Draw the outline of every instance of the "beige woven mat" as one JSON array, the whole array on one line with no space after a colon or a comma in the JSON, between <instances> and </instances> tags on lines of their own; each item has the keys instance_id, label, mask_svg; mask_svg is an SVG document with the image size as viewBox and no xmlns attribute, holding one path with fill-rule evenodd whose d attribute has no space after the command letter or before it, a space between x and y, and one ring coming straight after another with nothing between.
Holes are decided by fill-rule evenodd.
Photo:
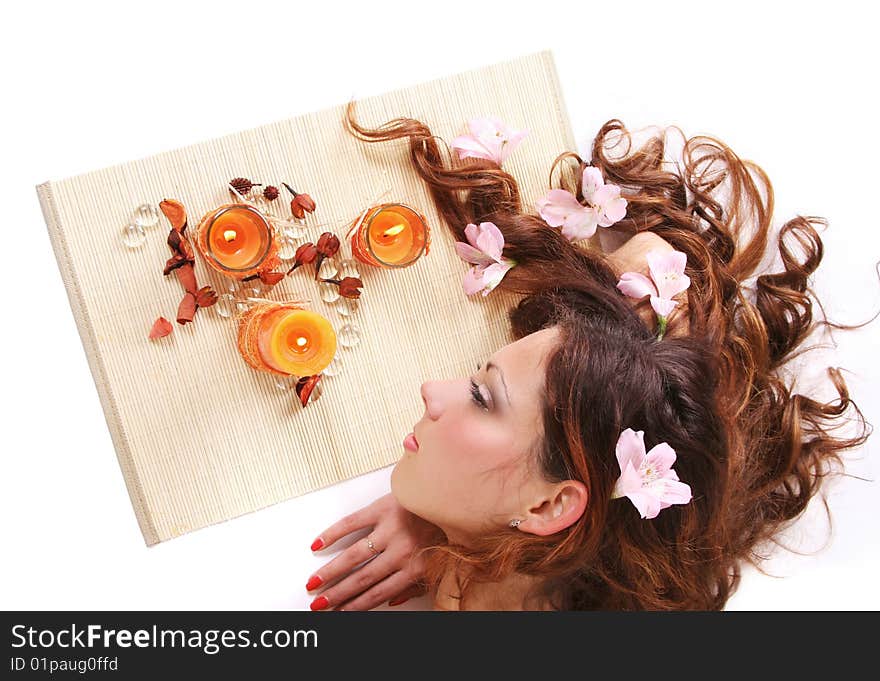
<instances>
[{"instance_id":1,"label":"beige woven mat","mask_svg":"<svg viewBox=\"0 0 880 681\"><path fill-rule=\"evenodd\" d=\"M460 285L467 266L456 256L446 227L441 225L422 182L411 169L405 140L369 145L350 136L342 125L345 104L37 187L48 229L136 515L148 545L392 464L402 455L402 438L424 414L418 388L423 381L462 375L510 339L504 315L519 297L501 292L467 298ZM384 201L402 201L423 210L433 228L432 251L413 266L396 271L359 268L364 287L357 311L348 319L319 297L312 267L302 267L276 287L270 298L303 297L337 329L350 320L362 330L360 344L336 351L342 372L322 379L322 396L303 409L293 391L281 392L271 376L251 370L236 352L234 322L208 307L160 342L147 340L153 320L161 315L173 321L183 291L175 276L161 275L170 252L165 242L170 224L162 216L141 247L132 251L121 242L121 230L141 203L176 197L188 209L191 239L200 216L229 199L225 183L238 175L273 184L285 181L315 197L319 209L310 216L304 239L315 241L328 223L341 239L348 228L339 223L358 214L379 191L391 187ZM402 115L421 119L447 141L465 131L468 118L495 114L514 127L532 131L504 165L520 182L527 206L546 190L548 169L559 152L575 148L551 53L543 52L358 101L358 119L370 127ZM197 255L196 272L199 284L226 291L229 282L213 274ZM343 241L339 259L351 257L350 242Z\"/></svg>"}]
</instances>

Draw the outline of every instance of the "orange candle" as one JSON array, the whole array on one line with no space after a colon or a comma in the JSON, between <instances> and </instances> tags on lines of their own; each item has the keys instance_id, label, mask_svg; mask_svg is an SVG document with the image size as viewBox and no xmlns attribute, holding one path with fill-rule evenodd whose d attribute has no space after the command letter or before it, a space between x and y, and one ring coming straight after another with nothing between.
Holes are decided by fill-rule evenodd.
<instances>
[{"instance_id":1,"label":"orange candle","mask_svg":"<svg viewBox=\"0 0 880 681\"><path fill-rule=\"evenodd\" d=\"M208 264L221 273L239 279L259 272L271 257L276 247L271 226L266 218L257 209L245 204L226 204L205 215L199 225L198 247Z\"/></svg>"},{"instance_id":2,"label":"orange candle","mask_svg":"<svg viewBox=\"0 0 880 681\"><path fill-rule=\"evenodd\" d=\"M308 376L319 374L329 365L335 355L337 344L336 335L329 321L317 313L284 303L263 303L252 308L243 315L239 323L238 346L243 358L255 369L283 375Z\"/></svg>"},{"instance_id":3,"label":"orange candle","mask_svg":"<svg viewBox=\"0 0 880 681\"><path fill-rule=\"evenodd\" d=\"M406 267L413 264L423 253L427 255L430 244L430 230L424 217L411 207L397 203L388 203L372 207L361 215L351 242L353 256L363 263L385 268Z\"/></svg>"}]
</instances>

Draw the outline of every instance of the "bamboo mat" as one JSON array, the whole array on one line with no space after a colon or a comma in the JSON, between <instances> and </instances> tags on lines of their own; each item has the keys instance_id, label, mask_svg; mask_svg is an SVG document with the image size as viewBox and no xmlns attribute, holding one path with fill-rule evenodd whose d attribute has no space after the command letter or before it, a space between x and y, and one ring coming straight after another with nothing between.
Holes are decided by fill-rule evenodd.
<instances>
[{"instance_id":1,"label":"bamboo mat","mask_svg":"<svg viewBox=\"0 0 880 681\"><path fill-rule=\"evenodd\" d=\"M468 298L460 284L468 266L456 256L447 227L441 224L424 185L411 168L405 140L370 145L354 138L343 127L344 104L36 187L52 243L140 529L148 546L395 463L403 453L402 438L424 414L418 388L423 381L460 376L511 339L505 315L520 297L500 291ZM348 321L358 325L362 338L355 347L337 347L338 374L321 379L322 395L303 408L293 390L281 391L272 376L249 369L236 350L236 322L217 313L216 307L199 310L193 323L182 326L173 321L183 291L175 275L162 276L169 224L162 215L139 249L125 247L120 234L138 205L175 197L187 208L191 242L200 216L230 199L225 184L237 175L276 185L284 181L314 197L319 207L308 219L303 240L315 241L328 228L343 240L337 261L352 257L344 220L357 217L378 192L392 189L381 201L400 201L423 211L432 227L431 252L412 266L398 270L358 269L364 284L357 311L346 317L319 296L313 268L307 265L287 277L267 296L275 299L303 297L338 330ZM532 131L504 165L520 182L526 207L546 191L550 166L558 153L575 148L551 52L545 51L357 101L359 122L372 128L400 115L417 118L446 140L465 132L468 118L493 114L514 127ZM197 282L224 293L230 286L196 257ZM161 315L175 323L172 335L158 341L147 340L153 321Z\"/></svg>"}]
</instances>

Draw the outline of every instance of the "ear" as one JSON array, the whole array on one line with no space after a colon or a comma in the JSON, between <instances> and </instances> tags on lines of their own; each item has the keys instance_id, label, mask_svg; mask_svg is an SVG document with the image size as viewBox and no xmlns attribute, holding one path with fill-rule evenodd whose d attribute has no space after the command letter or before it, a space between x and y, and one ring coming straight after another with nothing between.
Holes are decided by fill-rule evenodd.
<instances>
[{"instance_id":1,"label":"ear","mask_svg":"<svg viewBox=\"0 0 880 681\"><path fill-rule=\"evenodd\" d=\"M579 520L586 509L589 495L586 487L582 482L575 480L567 480L551 487L548 494L536 505L531 508L523 521L517 528L520 530L541 536L552 535L565 529Z\"/></svg>"}]
</instances>

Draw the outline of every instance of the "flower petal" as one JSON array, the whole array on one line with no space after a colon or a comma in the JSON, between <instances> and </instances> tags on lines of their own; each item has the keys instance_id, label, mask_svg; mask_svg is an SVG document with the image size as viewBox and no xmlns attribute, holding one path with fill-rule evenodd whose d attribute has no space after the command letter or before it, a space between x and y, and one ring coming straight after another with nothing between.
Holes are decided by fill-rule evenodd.
<instances>
[{"instance_id":1,"label":"flower petal","mask_svg":"<svg viewBox=\"0 0 880 681\"><path fill-rule=\"evenodd\" d=\"M457 241L453 244L456 252L461 259L469 263L483 266L487 266L495 262L494 259L486 255L476 248L466 243Z\"/></svg>"},{"instance_id":2,"label":"flower petal","mask_svg":"<svg viewBox=\"0 0 880 681\"><path fill-rule=\"evenodd\" d=\"M690 502L692 498L692 492L690 486L683 482L670 480L663 480L664 484L661 499L666 505L677 504L685 504Z\"/></svg>"},{"instance_id":3,"label":"flower petal","mask_svg":"<svg viewBox=\"0 0 880 681\"><path fill-rule=\"evenodd\" d=\"M477 237L477 248L496 262L500 261L505 241L503 234L497 226L491 222L481 222L479 226L479 233Z\"/></svg>"},{"instance_id":4,"label":"flower petal","mask_svg":"<svg viewBox=\"0 0 880 681\"><path fill-rule=\"evenodd\" d=\"M667 317L677 304L677 301L661 298L658 296L652 295L650 299L650 303L656 314L662 317Z\"/></svg>"},{"instance_id":5,"label":"flower petal","mask_svg":"<svg viewBox=\"0 0 880 681\"><path fill-rule=\"evenodd\" d=\"M664 474L671 469L676 459L676 454L673 448L667 442L661 442L648 451L645 458L646 465L653 467L659 474Z\"/></svg>"},{"instance_id":6,"label":"flower petal","mask_svg":"<svg viewBox=\"0 0 880 681\"><path fill-rule=\"evenodd\" d=\"M483 268L473 267L468 269L463 278L462 284L464 292L469 296L477 293L483 290L484 286L482 276Z\"/></svg>"},{"instance_id":7,"label":"flower petal","mask_svg":"<svg viewBox=\"0 0 880 681\"><path fill-rule=\"evenodd\" d=\"M500 149L500 161L502 164L519 145L529 132L528 130L519 131L508 129L506 136L506 140L502 145Z\"/></svg>"},{"instance_id":8,"label":"flower petal","mask_svg":"<svg viewBox=\"0 0 880 681\"><path fill-rule=\"evenodd\" d=\"M662 509L660 501L657 497L649 492L639 491L627 495L638 510L642 519L650 519L656 517Z\"/></svg>"},{"instance_id":9,"label":"flower petal","mask_svg":"<svg viewBox=\"0 0 880 681\"><path fill-rule=\"evenodd\" d=\"M504 259L504 262L496 263L489 266L483 271L483 281L486 288L483 293L484 296L493 290L501 281L506 274L514 265L513 261Z\"/></svg>"},{"instance_id":10,"label":"flower petal","mask_svg":"<svg viewBox=\"0 0 880 681\"><path fill-rule=\"evenodd\" d=\"M536 202L536 208L541 216L550 227L559 227L563 225L567 216L573 212L579 211L584 209L573 194L563 189L552 189Z\"/></svg>"},{"instance_id":11,"label":"flower petal","mask_svg":"<svg viewBox=\"0 0 880 681\"><path fill-rule=\"evenodd\" d=\"M572 212L566 217L562 231L562 234L571 241L576 241L588 238L595 234L599 222L599 218L598 214L594 208L588 206Z\"/></svg>"},{"instance_id":12,"label":"flower petal","mask_svg":"<svg viewBox=\"0 0 880 681\"><path fill-rule=\"evenodd\" d=\"M602 204L599 214L600 218L599 225L603 227L608 227L623 219L626 214L627 201L622 198L616 198L609 202Z\"/></svg>"},{"instance_id":13,"label":"flower petal","mask_svg":"<svg viewBox=\"0 0 880 681\"><path fill-rule=\"evenodd\" d=\"M480 139L469 135L462 135L453 139L450 146L454 149L458 151L460 160L470 157L486 159L497 163L499 160L497 152L487 148Z\"/></svg>"},{"instance_id":14,"label":"flower petal","mask_svg":"<svg viewBox=\"0 0 880 681\"><path fill-rule=\"evenodd\" d=\"M626 464L631 463L635 469L639 468L645 456L644 437L644 431L635 431L630 428L626 428L620 435L616 444L616 455L622 474L626 469Z\"/></svg>"},{"instance_id":15,"label":"flower petal","mask_svg":"<svg viewBox=\"0 0 880 681\"><path fill-rule=\"evenodd\" d=\"M480 231L477 225L473 223L469 223L465 228L465 235L468 241L472 246L477 247L477 238Z\"/></svg>"},{"instance_id":16,"label":"flower petal","mask_svg":"<svg viewBox=\"0 0 880 681\"><path fill-rule=\"evenodd\" d=\"M656 289L653 283L649 278L642 274L637 272L627 272L622 274L616 288L629 297L636 298L642 298L647 295L656 296Z\"/></svg>"},{"instance_id":17,"label":"flower petal","mask_svg":"<svg viewBox=\"0 0 880 681\"><path fill-rule=\"evenodd\" d=\"M600 170L593 166L586 166L583 171L582 176L582 194L586 202L593 203L593 197L596 191L605 184Z\"/></svg>"}]
</instances>

